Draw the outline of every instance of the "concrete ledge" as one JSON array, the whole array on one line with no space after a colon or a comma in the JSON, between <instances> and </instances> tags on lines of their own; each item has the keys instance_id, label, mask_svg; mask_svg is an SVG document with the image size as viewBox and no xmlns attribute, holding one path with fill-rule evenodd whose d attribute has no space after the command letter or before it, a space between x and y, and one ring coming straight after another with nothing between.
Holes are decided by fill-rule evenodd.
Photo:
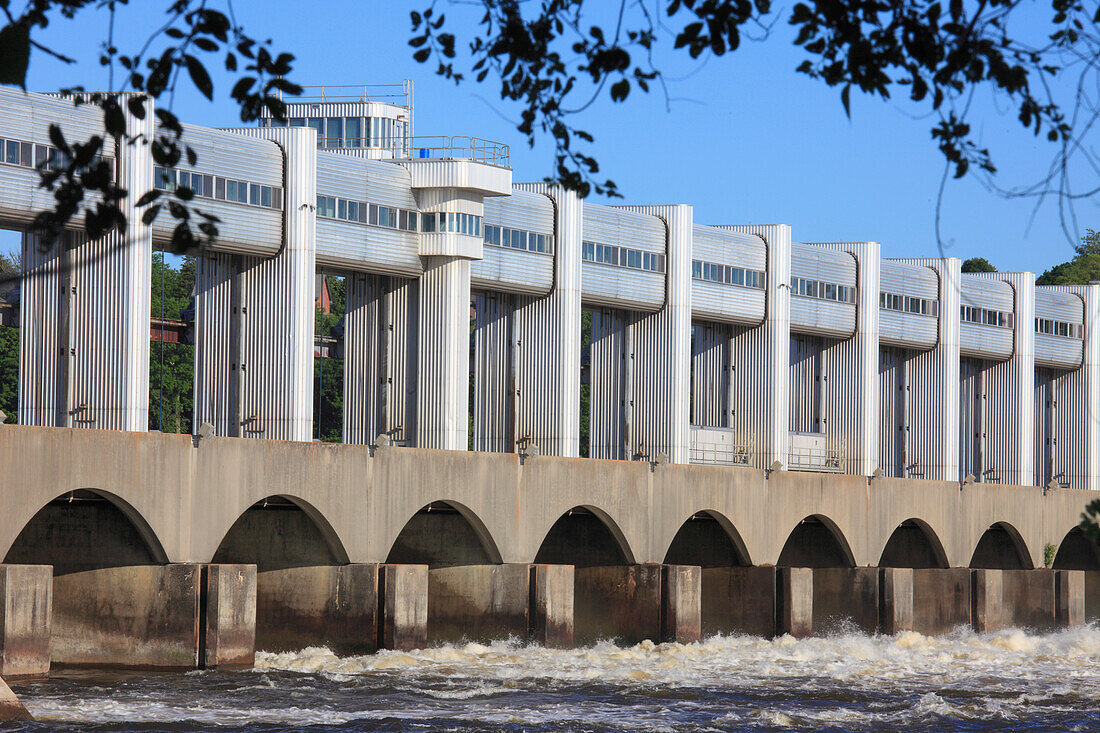
<instances>
[{"instance_id":1,"label":"concrete ledge","mask_svg":"<svg viewBox=\"0 0 1100 733\"><path fill-rule=\"evenodd\" d=\"M149 668L192 669L198 665L200 566L191 563L107 568L70 573L54 577L51 658L54 663L65 665Z\"/></svg>"},{"instance_id":2,"label":"concrete ledge","mask_svg":"<svg viewBox=\"0 0 1100 733\"><path fill-rule=\"evenodd\" d=\"M265 651L296 651L309 646L326 646L338 655L366 654L375 651L377 645L379 565L375 564L352 564L348 565L325 565L269 570L258 574L256 586L256 648Z\"/></svg>"},{"instance_id":3,"label":"concrete ledge","mask_svg":"<svg viewBox=\"0 0 1100 733\"><path fill-rule=\"evenodd\" d=\"M428 597L429 575L428 565L404 565L389 564L379 566L379 631L378 648L404 650L423 648L427 646Z\"/></svg>"},{"instance_id":4,"label":"concrete ledge","mask_svg":"<svg viewBox=\"0 0 1100 733\"><path fill-rule=\"evenodd\" d=\"M50 667L50 648L53 580L52 567L47 565L16 565L0 564L0 676L10 679L48 676Z\"/></svg>"},{"instance_id":5,"label":"concrete ledge","mask_svg":"<svg viewBox=\"0 0 1100 733\"><path fill-rule=\"evenodd\" d=\"M946 633L959 626L971 624L972 603L971 599L972 589L971 570L965 568L933 569L912 569L913 597L913 621L912 630L925 635L937 635Z\"/></svg>"},{"instance_id":6,"label":"concrete ledge","mask_svg":"<svg viewBox=\"0 0 1100 733\"><path fill-rule=\"evenodd\" d=\"M530 588L529 633L531 639L546 647L571 647L574 642L574 567L569 565L531 565L530 570L529 590Z\"/></svg>"},{"instance_id":7,"label":"concrete ledge","mask_svg":"<svg viewBox=\"0 0 1100 733\"><path fill-rule=\"evenodd\" d=\"M256 565L208 565L202 567L202 602L204 617L203 637L200 644L201 657L200 666L207 668L252 668L255 658L257 583Z\"/></svg>"},{"instance_id":8,"label":"concrete ledge","mask_svg":"<svg viewBox=\"0 0 1100 733\"><path fill-rule=\"evenodd\" d=\"M1100 619L1100 571L1084 571L1085 619L1085 623L1090 623L1095 620Z\"/></svg>"}]
</instances>

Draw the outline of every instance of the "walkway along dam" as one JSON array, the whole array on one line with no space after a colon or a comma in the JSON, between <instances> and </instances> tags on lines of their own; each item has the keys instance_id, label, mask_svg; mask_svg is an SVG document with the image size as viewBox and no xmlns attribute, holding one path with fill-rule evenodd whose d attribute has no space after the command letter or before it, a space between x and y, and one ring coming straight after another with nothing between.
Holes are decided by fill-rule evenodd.
<instances>
[{"instance_id":1,"label":"walkway along dam","mask_svg":"<svg viewBox=\"0 0 1100 733\"><path fill-rule=\"evenodd\" d=\"M326 645L342 653L414 647L451 640L519 637L562 646L604 638L690 641L714 632L822 634L844 619L867 631L938 633L964 623L986 631L1010 624L1045 629L1081 623L1100 613L1100 557L1075 527L1088 491L721 467L453 451L155 434L6 425L0 429L0 478L3 617L0 658L4 677L45 674L52 663L182 668L250 665L255 651ZM1046 544L1058 547L1052 569L1041 569Z\"/></svg>"}]
</instances>

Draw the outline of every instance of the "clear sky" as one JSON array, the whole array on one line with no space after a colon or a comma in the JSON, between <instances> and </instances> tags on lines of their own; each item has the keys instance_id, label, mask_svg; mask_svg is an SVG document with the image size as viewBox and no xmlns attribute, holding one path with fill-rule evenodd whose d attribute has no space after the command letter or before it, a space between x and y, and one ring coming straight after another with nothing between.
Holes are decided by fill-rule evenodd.
<instances>
[{"instance_id":1,"label":"clear sky","mask_svg":"<svg viewBox=\"0 0 1100 733\"><path fill-rule=\"evenodd\" d=\"M837 92L793 71L802 58L785 23L789 5L765 43L745 43L736 53L701 64L676 51L657 56L669 76L670 101L659 91L632 95L624 105L601 100L576 117L576 124L597 137L591 149L606 176L617 181L626 203L693 203L696 223L790 223L795 241L880 241L886 257L938 256L935 230L936 196L945 165L929 134L934 119L914 117L917 110L906 103L853 95L851 120L846 117ZM298 56L293 80L303 84L353 84L414 80L416 134L469 134L511 144L515 180L535 180L551 173L552 148L543 143L529 150L513 125L519 110L501 102L493 82L452 84L411 59L409 10L429 3L373 0L235 0L237 19L255 36L273 38L276 47ZM948 184L942 210L943 254L960 257L985 256L1002 270L1041 270L1073 256L1052 201L1035 212L1030 202L1000 198L970 179ZM1006 104L996 105L985 90L975 95L973 123L1001 170L1001 186L1031 182L1047 169L1054 147L1023 130ZM95 62L98 42L106 35L106 14L83 13L77 21L58 21L44 38L72 50L81 63L69 67L36 53L31 62L28 89L46 91L77 83L89 88L106 88L108 76ZM178 97L175 110L186 121L221 127L237 123L224 74L215 74L217 102L209 103L193 93ZM134 49L168 2L148 0L126 10L116 31L122 50ZM471 30L479 17L473 8L441 2L437 6L454 15L451 31ZM1096 200L1077 204L1080 227L1100 228ZM606 12L606 4L593 2L594 13Z\"/></svg>"}]
</instances>

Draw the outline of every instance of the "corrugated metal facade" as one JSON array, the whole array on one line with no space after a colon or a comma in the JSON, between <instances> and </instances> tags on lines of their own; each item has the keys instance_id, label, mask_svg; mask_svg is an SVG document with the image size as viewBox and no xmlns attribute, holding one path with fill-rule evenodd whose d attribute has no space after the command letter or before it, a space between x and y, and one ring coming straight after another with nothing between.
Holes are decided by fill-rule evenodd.
<instances>
[{"instance_id":1,"label":"corrugated metal facade","mask_svg":"<svg viewBox=\"0 0 1100 733\"><path fill-rule=\"evenodd\" d=\"M514 453L515 442L518 437L515 433L513 395L518 389L516 382L517 359L515 354L518 338L516 331L514 296L501 293L474 292L474 353L472 361L472 375L474 387L473 420L473 450Z\"/></svg>"},{"instance_id":2,"label":"corrugated metal facade","mask_svg":"<svg viewBox=\"0 0 1100 733\"><path fill-rule=\"evenodd\" d=\"M731 341L730 406L730 426L738 435L751 436L753 446L753 465L766 469L777 461L783 466L787 465L789 436L788 421L788 382L790 335L790 265L791 235L789 225L737 225L718 227L732 231L760 236L766 245L767 265L765 318L762 325L736 333Z\"/></svg>"},{"instance_id":3,"label":"corrugated metal facade","mask_svg":"<svg viewBox=\"0 0 1100 733\"><path fill-rule=\"evenodd\" d=\"M1035 342L1035 361L1037 366L1059 369L1077 370L1082 364L1084 349L1083 328L1080 336L1040 332L1036 327L1034 336ZM1077 294L1049 287L1036 287L1035 318L1037 322L1041 319L1071 325L1080 326L1084 325L1084 301Z\"/></svg>"},{"instance_id":4,"label":"corrugated metal facade","mask_svg":"<svg viewBox=\"0 0 1100 733\"><path fill-rule=\"evenodd\" d=\"M936 303L936 313L922 314L880 308L879 319L879 340L882 345L913 349L929 349L935 346L938 335L938 299L939 281L935 271L928 267L883 259L880 272L880 291L889 295L897 295L930 300ZM870 298L872 294L865 288L861 288L861 298Z\"/></svg>"},{"instance_id":5,"label":"corrugated metal facade","mask_svg":"<svg viewBox=\"0 0 1100 733\"><path fill-rule=\"evenodd\" d=\"M505 247L486 245L483 251L483 259L474 261L471 268L472 287L540 296L547 294L554 285L554 254L526 251ZM512 196L487 198L484 204L484 224L544 234L552 240L555 228L554 203L546 195L515 189Z\"/></svg>"},{"instance_id":6,"label":"corrugated metal facade","mask_svg":"<svg viewBox=\"0 0 1100 733\"><path fill-rule=\"evenodd\" d=\"M582 264L582 300L586 307L607 308L653 312L663 307L666 302L666 273L629 269L585 260ZM582 207L582 239L600 244L612 245L665 255L666 233L664 225L655 217L632 210L584 203Z\"/></svg>"},{"instance_id":7,"label":"corrugated metal facade","mask_svg":"<svg viewBox=\"0 0 1100 733\"><path fill-rule=\"evenodd\" d=\"M464 450L468 447L468 426L470 356L468 348L470 331L470 260L446 257L426 257L419 287L417 355L417 434L416 443L417 447Z\"/></svg>"},{"instance_id":8,"label":"corrugated metal facade","mask_svg":"<svg viewBox=\"0 0 1100 733\"><path fill-rule=\"evenodd\" d=\"M764 290L750 287L723 284L693 279L692 284L692 306L693 318L704 321L751 326L758 325L764 317L766 295ZM754 235L734 232L696 224L693 228L692 255L693 260L733 266L756 271L766 271L766 249L762 241Z\"/></svg>"},{"instance_id":9,"label":"corrugated metal facade","mask_svg":"<svg viewBox=\"0 0 1100 733\"><path fill-rule=\"evenodd\" d=\"M790 299L790 324L791 332L845 339L854 335L856 327L856 304L800 296L793 294ZM807 244L793 243L791 253L791 267L790 278L803 278L855 288L857 279L855 258L845 252Z\"/></svg>"},{"instance_id":10,"label":"corrugated metal facade","mask_svg":"<svg viewBox=\"0 0 1100 733\"><path fill-rule=\"evenodd\" d=\"M692 327L692 387L691 420L692 425L708 427L729 427L730 343L734 327L726 324L695 321Z\"/></svg>"}]
</instances>

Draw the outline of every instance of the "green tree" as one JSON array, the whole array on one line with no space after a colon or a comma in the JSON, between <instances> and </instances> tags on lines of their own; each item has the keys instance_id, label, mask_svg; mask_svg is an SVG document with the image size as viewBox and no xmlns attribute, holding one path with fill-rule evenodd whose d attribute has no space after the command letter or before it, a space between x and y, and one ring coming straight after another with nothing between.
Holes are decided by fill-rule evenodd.
<instances>
[{"instance_id":1,"label":"green tree","mask_svg":"<svg viewBox=\"0 0 1100 733\"><path fill-rule=\"evenodd\" d=\"M1083 285L1100 279L1100 233L1088 228L1086 234L1082 237L1081 244L1075 246L1076 255L1072 260L1054 266L1042 273L1036 280L1036 285Z\"/></svg>"},{"instance_id":2,"label":"green tree","mask_svg":"<svg viewBox=\"0 0 1100 733\"><path fill-rule=\"evenodd\" d=\"M153 341L150 347L149 414L149 428L168 433L190 433L192 429L193 399L194 347L188 344ZM166 262L163 253L158 252L153 255L151 273L151 316L155 319L180 320L182 310L188 306L195 281L195 258L183 258L178 268Z\"/></svg>"},{"instance_id":3,"label":"green tree","mask_svg":"<svg viewBox=\"0 0 1100 733\"><path fill-rule=\"evenodd\" d=\"M961 270L964 273L984 273L997 272L997 268L986 259L982 257L974 257L966 260L962 263Z\"/></svg>"},{"instance_id":4,"label":"green tree","mask_svg":"<svg viewBox=\"0 0 1100 733\"><path fill-rule=\"evenodd\" d=\"M1086 228L1086 233L1082 238L1081 244L1075 246L1075 251L1078 256L1085 255L1100 254L1100 233L1090 228Z\"/></svg>"},{"instance_id":5,"label":"green tree","mask_svg":"<svg viewBox=\"0 0 1100 733\"><path fill-rule=\"evenodd\" d=\"M342 441L344 373L344 360L330 357L314 357L314 413L315 417L314 436L321 441L338 443ZM324 314L318 305L315 312L315 332L319 345L332 347L324 341L331 337L334 329L344 317L346 297L346 278L325 275L330 297L330 313Z\"/></svg>"},{"instance_id":6,"label":"green tree","mask_svg":"<svg viewBox=\"0 0 1100 733\"><path fill-rule=\"evenodd\" d=\"M18 391L18 372L19 332L18 328L0 326L0 410L6 414L6 418L3 422L12 424L17 423Z\"/></svg>"}]
</instances>

